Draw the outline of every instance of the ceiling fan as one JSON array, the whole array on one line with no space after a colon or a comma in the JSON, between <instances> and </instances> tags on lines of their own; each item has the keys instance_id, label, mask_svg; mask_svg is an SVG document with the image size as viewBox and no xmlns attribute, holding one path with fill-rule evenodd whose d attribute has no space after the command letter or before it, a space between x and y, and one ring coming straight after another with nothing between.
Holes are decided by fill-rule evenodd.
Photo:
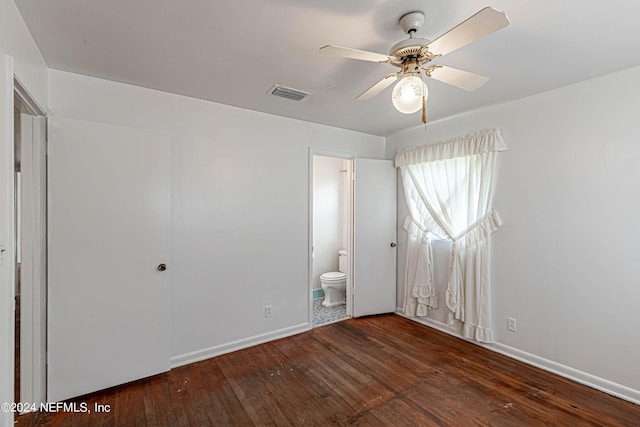
<instances>
[{"instance_id":1,"label":"ceiling fan","mask_svg":"<svg viewBox=\"0 0 640 427\"><path fill-rule=\"evenodd\" d=\"M329 45L320 48L320 53L347 58L391 64L401 69L389 74L357 97L361 101L371 99L396 81L400 80L392 92L392 101L397 110L406 114L414 113L422 108L423 114L422 122L426 122L425 105L428 90L422 76L428 77L468 91L476 90L488 82L488 77L440 64L428 64L433 60L462 47L509 25L510 22L505 13L487 6L433 41L413 36L424 23L424 14L420 12L409 12L399 19L399 26L408 34L409 38L401 41L392 46L388 55L344 47Z\"/></svg>"}]
</instances>

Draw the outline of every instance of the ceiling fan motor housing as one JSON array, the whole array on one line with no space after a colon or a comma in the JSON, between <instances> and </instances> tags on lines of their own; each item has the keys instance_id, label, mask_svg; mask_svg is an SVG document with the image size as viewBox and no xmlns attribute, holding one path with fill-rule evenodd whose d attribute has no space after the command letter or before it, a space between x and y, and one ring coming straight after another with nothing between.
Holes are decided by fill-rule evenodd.
<instances>
[{"instance_id":1,"label":"ceiling fan motor housing","mask_svg":"<svg viewBox=\"0 0 640 427\"><path fill-rule=\"evenodd\" d=\"M403 40L393 45L389 51L389 57L394 58L398 59L396 60L391 59L390 64L401 67L403 63L409 60L416 60L421 63L430 62L435 56L431 54L427 48L431 40L420 38L408 38L410 39Z\"/></svg>"},{"instance_id":2,"label":"ceiling fan motor housing","mask_svg":"<svg viewBox=\"0 0 640 427\"><path fill-rule=\"evenodd\" d=\"M399 25L409 36L409 38L401 41L392 46L389 52L390 57L397 59L395 61L391 59L390 63L397 66L402 67L405 73L404 63L408 61L418 61L418 63L429 62L434 57L429 53L427 47L431 41L423 38L414 38L413 34L423 25L425 18L422 12L413 11L403 15L399 20Z\"/></svg>"}]
</instances>

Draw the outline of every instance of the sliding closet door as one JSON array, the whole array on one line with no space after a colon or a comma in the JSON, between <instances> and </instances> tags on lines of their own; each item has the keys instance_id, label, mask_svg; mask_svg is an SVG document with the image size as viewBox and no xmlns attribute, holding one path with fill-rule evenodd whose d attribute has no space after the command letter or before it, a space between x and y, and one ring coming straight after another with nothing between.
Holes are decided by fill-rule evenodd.
<instances>
[{"instance_id":1,"label":"sliding closet door","mask_svg":"<svg viewBox=\"0 0 640 427\"><path fill-rule=\"evenodd\" d=\"M167 134L154 131L53 117L50 121L49 178L49 232L48 401L59 401L169 370L168 296L171 270L169 239L170 213L170 138ZM169 265L164 272L158 266L165 263Z\"/></svg>"}]
</instances>

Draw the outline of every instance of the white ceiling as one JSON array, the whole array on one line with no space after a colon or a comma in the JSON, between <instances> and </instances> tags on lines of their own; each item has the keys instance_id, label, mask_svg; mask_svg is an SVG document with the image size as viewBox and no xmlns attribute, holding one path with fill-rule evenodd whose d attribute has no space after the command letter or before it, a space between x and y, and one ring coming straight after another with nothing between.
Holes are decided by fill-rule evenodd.
<instances>
[{"instance_id":1,"label":"white ceiling","mask_svg":"<svg viewBox=\"0 0 640 427\"><path fill-rule=\"evenodd\" d=\"M502 0L479 2L475 0L251 0L233 1L211 0L15 0L47 63L53 68L156 89L283 116L384 136L420 124L420 113L404 115L396 111L391 104L389 88L372 100L361 102L353 99L395 68L389 65L337 58L319 54L318 47L331 44L386 53L392 44L407 37L397 25L398 18L406 12L418 10L426 13L426 22L416 36L433 39L484 7L490 6L506 12L511 21L511 26L441 58L435 62L490 76L490 80L483 88L471 93L429 79L428 119L435 120L488 105L501 103L640 64L640 1L634 0L560 0L554 1ZM313 92L312 96L302 103L266 95L266 91L275 83Z\"/></svg>"}]
</instances>

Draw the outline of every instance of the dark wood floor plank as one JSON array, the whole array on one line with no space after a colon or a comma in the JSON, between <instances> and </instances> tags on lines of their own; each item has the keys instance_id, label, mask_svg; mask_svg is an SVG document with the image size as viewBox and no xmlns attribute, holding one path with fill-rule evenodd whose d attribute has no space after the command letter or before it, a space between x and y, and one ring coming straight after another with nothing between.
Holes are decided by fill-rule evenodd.
<instances>
[{"instance_id":1,"label":"dark wood floor plank","mask_svg":"<svg viewBox=\"0 0 640 427\"><path fill-rule=\"evenodd\" d=\"M318 328L308 332L174 369L167 373L75 399L79 403L108 405L112 410L103 414L40 413L18 417L16 426L132 426L283 426L288 425L311 426L345 425L360 426L570 426L574 425L623 426L640 426L640 406L616 398L394 315L385 315L350 320Z\"/></svg>"}]
</instances>

